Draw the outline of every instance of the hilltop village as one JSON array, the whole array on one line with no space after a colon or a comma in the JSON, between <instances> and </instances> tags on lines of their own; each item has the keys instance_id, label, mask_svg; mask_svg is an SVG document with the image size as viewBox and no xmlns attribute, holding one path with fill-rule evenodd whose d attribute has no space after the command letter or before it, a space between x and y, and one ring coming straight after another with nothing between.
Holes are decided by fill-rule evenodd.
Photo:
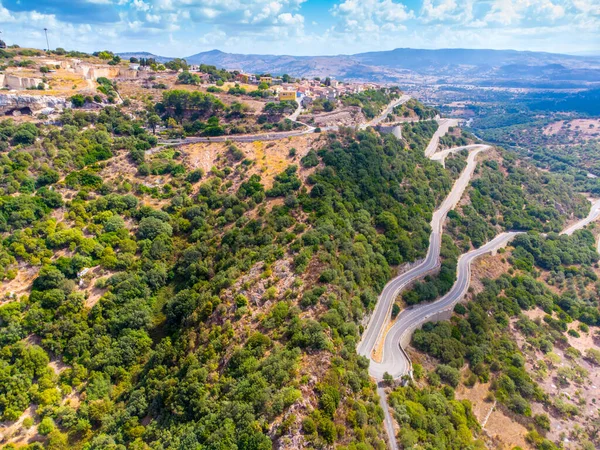
<instances>
[{"instance_id":1,"label":"hilltop village","mask_svg":"<svg viewBox=\"0 0 600 450\"><path fill-rule=\"evenodd\" d=\"M0 112L15 116L39 113L50 114L72 105L86 109L98 109L107 104L121 103L123 99L119 92L124 92L129 97L155 97L168 89L197 90L219 97L228 95L251 99L255 102L287 102L294 109L300 107L303 113L328 113L350 106L360 106L360 99L350 97L366 92L386 91L383 86L373 83L347 83L330 78L296 79L287 75L249 74L239 69L224 69L206 65L188 65L184 60L176 59L163 64L150 59L132 57L126 60L106 51L90 55L78 52L67 52L61 49L49 52L33 49L9 48L0 50L0 58L4 59L0 69L0 85L6 93L0 100ZM347 109L341 113L342 121L348 113Z\"/></svg>"}]
</instances>

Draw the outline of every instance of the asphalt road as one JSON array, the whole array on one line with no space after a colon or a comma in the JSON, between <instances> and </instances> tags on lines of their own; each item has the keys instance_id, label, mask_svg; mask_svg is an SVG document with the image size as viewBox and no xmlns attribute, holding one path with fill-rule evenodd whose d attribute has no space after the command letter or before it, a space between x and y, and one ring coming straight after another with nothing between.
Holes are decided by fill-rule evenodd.
<instances>
[{"instance_id":1,"label":"asphalt road","mask_svg":"<svg viewBox=\"0 0 600 450\"><path fill-rule=\"evenodd\" d=\"M590 212L587 217L570 226L561 233L562 234L570 235L592 222L596 220L600 215L600 200L590 200L592 203L591 207Z\"/></svg>"},{"instance_id":2,"label":"asphalt road","mask_svg":"<svg viewBox=\"0 0 600 450\"><path fill-rule=\"evenodd\" d=\"M393 426L393 420L388 407L385 390L382 381L386 372L396 380L411 373L411 362L403 348L409 343L413 332L427 322L444 320L449 318L456 303L463 298L470 284L472 262L481 255L498 250L512 240L520 232L503 232L481 247L461 255L457 265L457 279L450 291L439 300L406 308L399 315L395 323L383 337L391 316L391 309L397 296L406 286L439 268L439 256L444 222L448 212L456 206L469 183L476 165L476 155L492 147L482 144L477 144L444 150L436 153L439 140L455 122L441 119L439 128L428 145L426 155L432 159L443 163L448 155L465 149L470 151L467 161L467 165L455 183L451 191L440 207L434 212L431 223L430 245L425 260L405 273L393 279L384 287L368 325L357 348L357 352L370 360L369 372L378 382L378 392L384 413L384 421L390 448L394 450L398 449ZM600 200L595 200L587 217L581 220L564 230L562 234L571 234L600 217ZM373 352L380 339L384 339L381 361L373 361ZM600 252L600 240L597 246Z\"/></svg>"},{"instance_id":3,"label":"asphalt road","mask_svg":"<svg viewBox=\"0 0 600 450\"><path fill-rule=\"evenodd\" d=\"M381 362L371 361L369 369L370 375L379 380L383 378L384 373L389 373L395 380L408 374L411 368L410 362L400 344L406 345L414 331L426 322L439 320L447 318L445 313L450 313L457 302L462 299L469 288L471 272L471 263L478 257L484 254L495 251L504 246L518 234L518 232L506 232L498 235L491 241L479 248L464 254L458 259L457 274L457 280L449 292L439 300L431 303L422 304L407 308L400 313L396 321L385 337L383 353Z\"/></svg>"},{"instance_id":4,"label":"asphalt road","mask_svg":"<svg viewBox=\"0 0 600 450\"><path fill-rule=\"evenodd\" d=\"M410 270L391 280L384 288L379 298L363 336L357 348L358 353L370 359L373 351L380 339L390 320L392 306L399 293L409 284L436 270L439 266L439 257L441 245L441 237L443 225L447 214L459 201L470 180L476 165L476 157L482 151L492 147L485 145L478 145L477 148L471 149L466 166L454 184L451 191L439 208L432 214L430 244L425 260Z\"/></svg>"},{"instance_id":5,"label":"asphalt road","mask_svg":"<svg viewBox=\"0 0 600 450\"><path fill-rule=\"evenodd\" d=\"M190 137L182 139L161 140L159 146L150 149L145 153L150 154L162 151L165 147L197 143L223 142L227 141L240 142L271 141L285 139L292 137L315 133L315 127L297 121L297 117L301 110L301 106L288 117L292 121L305 125L302 129L284 132L266 133L243 135L231 135L211 137ZM359 129L365 129L369 126L374 126L378 124L387 117L387 116L395 107L408 101L411 97L407 95L402 95L399 99L389 104L381 114L369 122L357 125ZM336 131L338 127L326 127L321 131Z\"/></svg>"},{"instance_id":6,"label":"asphalt road","mask_svg":"<svg viewBox=\"0 0 600 450\"><path fill-rule=\"evenodd\" d=\"M463 150L468 150L480 147L483 145L481 144L473 144L469 145L447 149L435 153L429 158L434 161L439 161L445 168L445 158L451 154L457 153Z\"/></svg>"},{"instance_id":7,"label":"asphalt road","mask_svg":"<svg viewBox=\"0 0 600 450\"><path fill-rule=\"evenodd\" d=\"M391 309L397 295L410 283L436 270L439 266L439 257L441 245L441 235L446 215L460 200L464 191L470 180L476 165L476 157L478 153L491 147L485 145L476 145L469 149L470 153L467 160L467 165L453 186L451 191L440 207L433 214L431 224L432 232L430 236L430 245L425 260L403 274L391 280L384 288L379 298L368 325L357 348L357 352L371 360L369 369L370 375L378 380L378 393L384 414L384 422L390 450L398 450L393 424L393 420L388 407L386 395L382 380L385 372L392 374L397 378L410 372L410 361L399 343L402 333L398 336L389 333L384 337L383 333L387 328L391 315ZM427 148L434 150L427 155L431 157L437 148L440 136L444 135L455 120L440 119L440 124ZM373 349L382 338L385 338L384 345L383 360L379 363L372 360ZM422 323L417 320L412 320L411 308L401 312L401 317L408 316L403 323L414 328ZM446 153L462 150L463 148L449 149Z\"/></svg>"},{"instance_id":8,"label":"asphalt road","mask_svg":"<svg viewBox=\"0 0 600 450\"><path fill-rule=\"evenodd\" d=\"M380 405L384 412L384 427L388 436L388 442L390 450L399 450L395 436L394 429L394 422L392 417L389 411L389 407L387 403L387 398L385 390L385 384L382 380L377 383L377 393L380 399Z\"/></svg>"},{"instance_id":9,"label":"asphalt road","mask_svg":"<svg viewBox=\"0 0 600 450\"><path fill-rule=\"evenodd\" d=\"M439 142L440 137L446 134L450 127L454 127L458 125L458 119L439 119L438 122L439 126L425 150L425 156L429 157L433 156L437 149Z\"/></svg>"},{"instance_id":10,"label":"asphalt road","mask_svg":"<svg viewBox=\"0 0 600 450\"><path fill-rule=\"evenodd\" d=\"M493 252L504 246L521 232L503 232L480 248L464 254L459 258L457 270L457 279L451 290L440 299L434 302L410 307L400 313L398 318L385 337L383 355L380 362L371 361L369 370L371 375L378 380L383 379L383 375L386 371L396 379L408 374L411 367L410 362L401 346L408 345L412 332L427 322L444 319L443 314L451 312L455 304L463 298L470 284L470 267L473 260L486 253ZM586 217L562 231L561 234L571 235L575 231L583 228L600 217L600 200L594 200L589 213Z\"/></svg>"},{"instance_id":11,"label":"asphalt road","mask_svg":"<svg viewBox=\"0 0 600 450\"><path fill-rule=\"evenodd\" d=\"M164 140L159 143L162 144L147 151L148 154L159 152L168 146L192 144L193 143L205 143L230 141L235 142L245 142L266 141L279 140L291 137L314 133L315 129L314 127L306 127L302 129L285 132L269 133L253 135L233 135L209 137L190 137L183 139Z\"/></svg>"},{"instance_id":12,"label":"asphalt road","mask_svg":"<svg viewBox=\"0 0 600 450\"><path fill-rule=\"evenodd\" d=\"M359 129L365 129L370 126L375 126L379 124L386 119L388 115L392 112L394 108L402 104L407 102L411 97L403 93L400 98L393 102L389 104L383 112L379 115L370 121L359 125Z\"/></svg>"}]
</instances>

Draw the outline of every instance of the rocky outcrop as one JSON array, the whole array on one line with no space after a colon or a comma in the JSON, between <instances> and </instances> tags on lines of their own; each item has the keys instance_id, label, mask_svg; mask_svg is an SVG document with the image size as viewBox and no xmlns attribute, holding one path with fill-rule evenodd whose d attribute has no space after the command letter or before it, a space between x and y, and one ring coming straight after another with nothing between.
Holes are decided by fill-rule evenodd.
<instances>
[{"instance_id":1,"label":"rocky outcrop","mask_svg":"<svg viewBox=\"0 0 600 450\"><path fill-rule=\"evenodd\" d=\"M67 100L64 98L43 95L39 96L33 95L7 94L0 94L0 114L4 115L18 113L45 113L47 114L59 110L61 110L67 106Z\"/></svg>"},{"instance_id":2,"label":"rocky outcrop","mask_svg":"<svg viewBox=\"0 0 600 450\"><path fill-rule=\"evenodd\" d=\"M128 79L137 78L138 76L138 72L137 70L129 69L120 69L118 77L124 79Z\"/></svg>"},{"instance_id":3,"label":"rocky outcrop","mask_svg":"<svg viewBox=\"0 0 600 450\"><path fill-rule=\"evenodd\" d=\"M32 88L37 88L39 84L44 84L44 80L40 78L28 77L23 77L11 74L0 74L0 85L7 88L16 90Z\"/></svg>"},{"instance_id":4,"label":"rocky outcrop","mask_svg":"<svg viewBox=\"0 0 600 450\"><path fill-rule=\"evenodd\" d=\"M16 90L21 90L31 88L37 88L41 84L45 85L43 79L39 78L31 77L22 77L17 75L11 74L4 74L0 73L0 87Z\"/></svg>"},{"instance_id":5,"label":"rocky outcrop","mask_svg":"<svg viewBox=\"0 0 600 450\"><path fill-rule=\"evenodd\" d=\"M85 64L80 64L75 67L74 72L81 75L86 79L91 80L96 80L101 77L104 77L109 79L120 78L137 78L137 70L123 69L113 66L96 66Z\"/></svg>"},{"instance_id":6,"label":"rocky outcrop","mask_svg":"<svg viewBox=\"0 0 600 450\"><path fill-rule=\"evenodd\" d=\"M315 114L303 114L297 119L301 122L306 123L319 127L336 126L353 126L366 120L363 115L360 107L356 106L351 106L349 107L341 108L333 111Z\"/></svg>"}]
</instances>

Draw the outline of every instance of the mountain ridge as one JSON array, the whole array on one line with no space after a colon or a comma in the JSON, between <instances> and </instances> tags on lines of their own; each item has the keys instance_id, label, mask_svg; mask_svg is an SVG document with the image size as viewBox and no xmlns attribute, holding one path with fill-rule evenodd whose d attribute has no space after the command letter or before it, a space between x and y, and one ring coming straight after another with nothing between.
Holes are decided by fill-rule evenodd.
<instances>
[{"instance_id":1,"label":"mountain ridge","mask_svg":"<svg viewBox=\"0 0 600 450\"><path fill-rule=\"evenodd\" d=\"M230 69L236 69L256 73L271 73L275 75L287 74L298 77L332 76L341 79L366 81L389 82L397 81L410 74L435 77L453 76L458 79L462 76L469 78L524 78L551 80L578 80L585 84L600 79L600 57L528 51L480 49L427 49L398 48L391 50L367 52L345 55L302 56L286 55L229 53L216 49L191 55L185 58L189 64L207 64ZM147 52L127 52L119 55L127 58L132 56L145 57L154 57L157 61L164 62L174 58L154 55ZM525 73L521 70L513 76L505 67L525 67Z\"/></svg>"}]
</instances>

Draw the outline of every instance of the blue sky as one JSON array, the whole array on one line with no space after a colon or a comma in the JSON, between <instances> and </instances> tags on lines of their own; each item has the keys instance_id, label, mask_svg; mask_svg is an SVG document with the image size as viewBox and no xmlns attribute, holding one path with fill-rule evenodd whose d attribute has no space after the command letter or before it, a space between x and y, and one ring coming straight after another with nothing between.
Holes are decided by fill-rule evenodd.
<instances>
[{"instance_id":1,"label":"blue sky","mask_svg":"<svg viewBox=\"0 0 600 450\"><path fill-rule=\"evenodd\" d=\"M184 56L217 48L227 52L308 55L345 54L402 47L425 48L483 48L529 50L570 53L600 51L600 0L0 0L0 28L7 43L16 43L22 46L45 47L43 28L49 28L50 46L87 51L106 49L117 51L147 51L166 56Z\"/></svg>"}]
</instances>

